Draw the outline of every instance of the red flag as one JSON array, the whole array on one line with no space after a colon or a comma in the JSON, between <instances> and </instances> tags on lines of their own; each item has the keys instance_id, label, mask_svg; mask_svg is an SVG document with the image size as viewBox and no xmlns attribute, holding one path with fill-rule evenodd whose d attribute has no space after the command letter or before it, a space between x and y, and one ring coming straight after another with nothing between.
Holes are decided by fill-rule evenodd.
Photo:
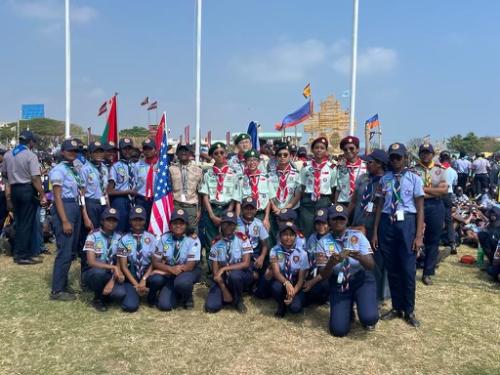
<instances>
[{"instance_id":1,"label":"red flag","mask_svg":"<svg viewBox=\"0 0 500 375\"><path fill-rule=\"evenodd\" d=\"M157 148L158 151L159 149L159 147L162 141L163 133L165 128L166 120L166 116L165 112L164 112L157 127L156 135L155 137L155 141Z\"/></svg>"},{"instance_id":2,"label":"red flag","mask_svg":"<svg viewBox=\"0 0 500 375\"><path fill-rule=\"evenodd\" d=\"M157 101L155 101L151 103L147 109L148 111L150 110L157 109L157 103L158 105Z\"/></svg>"},{"instance_id":3,"label":"red flag","mask_svg":"<svg viewBox=\"0 0 500 375\"><path fill-rule=\"evenodd\" d=\"M207 138L207 143L208 147L211 147L212 134L211 131L208 131Z\"/></svg>"},{"instance_id":4,"label":"red flag","mask_svg":"<svg viewBox=\"0 0 500 375\"><path fill-rule=\"evenodd\" d=\"M98 115L97 115L98 117L105 113L107 110L107 101L105 101L101 106L98 111Z\"/></svg>"},{"instance_id":5,"label":"red flag","mask_svg":"<svg viewBox=\"0 0 500 375\"><path fill-rule=\"evenodd\" d=\"M117 110L116 106L117 104L116 99L116 95L111 98L109 102L110 106L108 117L105 128L101 137L101 142L104 143L112 141L117 145L118 143L118 139Z\"/></svg>"},{"instance_id":6,"label":"red flag","mask_svg":"<svg viewBox=\"0 0 500 375\"><path fill-rule=\"evenodd\" d=\"M147 95L144 100L139 104L142 106L147 105L149 102L149 98Z\"/></svg>"}]
</instances>

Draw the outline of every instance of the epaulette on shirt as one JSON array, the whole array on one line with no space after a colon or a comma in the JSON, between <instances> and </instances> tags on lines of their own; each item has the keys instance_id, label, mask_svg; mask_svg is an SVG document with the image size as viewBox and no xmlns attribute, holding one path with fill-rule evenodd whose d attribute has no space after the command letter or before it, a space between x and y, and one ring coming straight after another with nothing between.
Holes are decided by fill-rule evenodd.
<instances>
[{"instance_id":1,"label":"epaulette on shirt","mask_svg":"<svg viewBox=\"0 0 500 375\"><path fill-rule=\"evenodd\" d=\"M305 237L303 233L301 233L303 232L299 230L297 233L297 234L300 238L304 238Z\"/></svg>"},{"instance_id":2,"label":"epaulette on shirt","mask_svg":"<svg viewBox=\"0 0 500 375\"><path fill-rule=\"evenodd\" d=\"M241 240L245 241L249 238L246 236L247 235L241 232L237 231L236 230L235 235L241 239Z\"/></svg>"},{"instance_id":3,"label":"epaulette on shirt","mask_svg":"<svg viewBox=\"0 0 500 375\"><path fill-rule=\"evenodd\" d=\"M217 235L212 241L212 245L213 245L221 239L220 235Z\"/></svg>"}]
</instances>

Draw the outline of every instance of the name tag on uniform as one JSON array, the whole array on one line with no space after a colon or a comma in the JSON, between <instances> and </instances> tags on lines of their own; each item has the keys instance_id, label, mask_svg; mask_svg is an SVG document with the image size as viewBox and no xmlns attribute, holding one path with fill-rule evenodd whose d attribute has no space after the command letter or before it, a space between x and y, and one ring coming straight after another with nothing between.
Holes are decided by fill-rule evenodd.
<instances>
[{"instance_id":1,"label":"name tag on uniform","mask_svg":"<svg viewBox=\"0 0 500 375\"><path fill-rule=\"evenodd\" d=\"M374 204L373 202L368 202L368 203L365 208L365 210L367 213L371 213L373 212Z\"/></svg>"},{"instance_id":2,"label":"name tag on uniform","mask_svg":"<svg viewBox=\"0 0 500 375\"><path fill-rule=\"evenodd\" d=\"M100 200L100 204L102 205L106 205L107 203L106 198L105 196L101 196Z\"/></svg>"},{"instance_id":3,"label":"name tag on uniform","mask_svg":"<svg viewBox=\"0 0 500 375\"><path fill-rule=\"evenodd\" d=\"M399 221L404 221L404 211L402 210L397 210L396 213L396 220Z\"/></svg>"},{"instance_id":4,"label":"name tag on uniform","mask_svg":"<svg viewBox=\"0 0 500 375\"><path fill-rule=\"evenodd\" d=\"M338 284L342 284L344 280L344 274L343 272L339 272L338 276L337 281Z\"/></svg>"},{"instance_id":5,"label":"name tag on uniform","mask_svg":"<svg viewBox=\"0 0 500 375\"><path fill-rule=\"evenodd\" d=\"M181 196L181 202L186 202L186 198L185 194L182 193Z\"/></svg>"}]
</instances>

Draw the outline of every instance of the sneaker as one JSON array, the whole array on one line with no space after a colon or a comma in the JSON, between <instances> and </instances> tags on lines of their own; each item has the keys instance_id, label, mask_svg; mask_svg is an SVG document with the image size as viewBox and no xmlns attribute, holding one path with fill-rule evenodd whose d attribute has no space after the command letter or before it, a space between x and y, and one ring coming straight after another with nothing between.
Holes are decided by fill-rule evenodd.
<instances>
[{"instance_id":1,"label":"sneaker","mask_svg":"<svg viewBox=\"0 0 500 375\"><path fill-rule=\"evenodd\" d=\"M457 255L458 251L457 253L457 249L455 245L452 245L450 249L450 254L453 255Z\"/></svg>"},{"instance_id":2,"label":"sneaker","mask_svg":"<svg viewBox=\"0 0 500 375\"><path fill-rule=\"evenodd\" d=\"M100 312L104 312L107 311L107 308L103 300L101 299L94 299L91 303L91 304L96 310Z\"/></svg>"},{"instance_id":3,"label":"sneaker","mask_svg":"<svg viewBox=\"0 0 500 375\"><path fill-rule=\"evenodd\" d=\"M64 301L72 301L76 300L76 296L73 294L71 294L63 291L61 292L52 293L50 294L50 298L51 300Z\"/></svg>"},{"instance_id":4,"label":"sneaker","mask_svg":"<svg viewBox=\"0 0 500 375\"><path fill-rule=\"evenodd\" d=\"M428 286L433 285L432 279L428 275L424 275L423 277L422 275L422 280L423 284L428 285Z\"/></svg>"},{"instance_id":5,"label":"sneaker","mask_svg":"<svg viewBox=\"0 0 500 375\"><path fill-rule=\"evenodd\" d=\"M244 301L240 301L235 304L236 311L237 310L239 313L243 314L247 313L247 308L243 302Z\"/></svg>"},{"instance_id":6,"label":"sneaker","mask_svg":"<svg viewBox=\"0 0 500 375\"><path fill-rule=\"evenodd\" d=\"M391 309L391 310L381 315L380 319L383 320L392 320L398 318L403 318L403 312L399 310Z\"/></svg>"},{"instance_id":7,"label":"sneaker","mask_svg":"<svg viewBox=\"0 0 500 375\"><path fill-rule=\"evenodd\" d=\"M414 313L408 314L405 313L405 315L404 320L410 325L416 328L418 328L420 325L420 323L416 318Z\"/></svg>"},{"instance_id":8,"label":"sneaker","mask_svg":"<svg viewBox=\"0 0 500 375\"><path fill-rule=\"evenodd\" d=\"M367 331L374 331L375 329L375 325L364 325L363 328Z\"/></svg>"}]
</instances>

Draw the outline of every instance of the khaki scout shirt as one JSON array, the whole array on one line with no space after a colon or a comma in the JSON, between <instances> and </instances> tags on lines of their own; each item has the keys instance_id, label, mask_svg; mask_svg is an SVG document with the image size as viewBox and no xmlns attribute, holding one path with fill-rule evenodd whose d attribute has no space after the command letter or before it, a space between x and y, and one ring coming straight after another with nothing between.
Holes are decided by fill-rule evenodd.
<instances>
[{"instance_id":1,"label":"khaki scout shirt","mask_svg":"<svg viewBox=\"0 0 500 375\"><path fill-rule=\"evenodd\" d=\"M190 204L199 204L198 192L202 179L203 174L201 168L191 162L187 165L175 164L169 167L171 177L174 201Z\"/></svg>"}]
</instances>

